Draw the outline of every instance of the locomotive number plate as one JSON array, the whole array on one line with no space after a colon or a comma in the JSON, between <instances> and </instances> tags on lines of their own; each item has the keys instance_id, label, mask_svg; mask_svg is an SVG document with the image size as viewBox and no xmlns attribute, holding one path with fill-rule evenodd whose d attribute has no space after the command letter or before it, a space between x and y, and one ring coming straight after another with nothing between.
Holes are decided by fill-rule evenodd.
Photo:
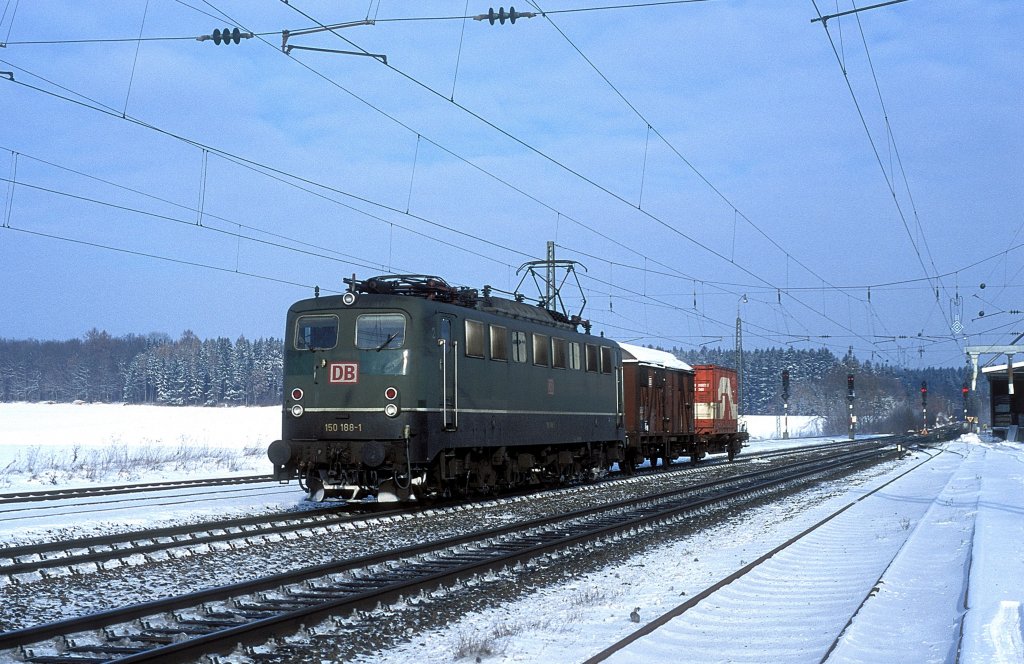
<instances>
[{"instance_id":1,"label":"locomotive number plate","mask_svg":"<svg viewBox=\"0 0 1024 664\"><path fill-rule=\"evenodd\" d=\"M360 423L354 423L345 422L341 423L325 423L324 427L326 433L362 432L363 425Z\"/></svg>"}]
</instances>

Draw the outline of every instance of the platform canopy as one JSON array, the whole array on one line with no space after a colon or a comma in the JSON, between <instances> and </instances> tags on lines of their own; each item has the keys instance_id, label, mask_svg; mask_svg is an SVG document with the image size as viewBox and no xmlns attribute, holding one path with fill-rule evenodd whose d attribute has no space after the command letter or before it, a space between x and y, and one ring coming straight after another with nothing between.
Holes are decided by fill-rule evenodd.
<instances>
[{"instance_id":1,"label":"platform canopy","mask_svg":"<svg viewBox=\"0 0 1024 664\"><path fill-rule=\"evenodd\" d=\"M631 362L663 368L694 372L692 367L668 352L619 342L619 345L624 353L623 362Z\"/></svg>"}]
</instances>

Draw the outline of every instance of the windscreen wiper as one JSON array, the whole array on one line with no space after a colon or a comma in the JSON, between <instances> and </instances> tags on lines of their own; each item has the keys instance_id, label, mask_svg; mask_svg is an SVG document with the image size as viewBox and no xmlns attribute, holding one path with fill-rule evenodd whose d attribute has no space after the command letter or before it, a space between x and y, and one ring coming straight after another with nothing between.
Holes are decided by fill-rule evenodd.
<instances>
[{"instance_id":1,"label":"windscreen wiper","mask_svg":"<svg viewBox=\"0 0 1024 664\"><path fill-rule=\"evenodd\" d=\"M385 348L393 341L397 338L399 332L396 332L390 335L389 335L387 339L375 350L379 352Z\"/></svg>"}]
</instances>

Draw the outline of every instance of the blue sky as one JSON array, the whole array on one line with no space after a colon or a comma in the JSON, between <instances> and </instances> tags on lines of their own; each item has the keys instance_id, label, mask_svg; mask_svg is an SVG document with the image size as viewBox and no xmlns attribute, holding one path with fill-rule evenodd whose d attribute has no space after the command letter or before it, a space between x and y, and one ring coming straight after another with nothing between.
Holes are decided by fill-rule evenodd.
<instances>
[{"instance_id":1,"label":"blue sky","mask_svg":"<svg viewBox=\"0 0 1024 664\"><path fill-rule=\"evenodd\" d=\"M513 289L521 262L543 257L546 241L555 240L559 258L581 260L588 316L607 337L664 347L733 346L737 308L743 317L745 347L829 347L840 355L851 345L860 359L908 365L961 365L964 344L1007 343L1024 329L1024 254L1024 67L1024 10L1018 2L913 0L828 21L828 34L813 17L852 9L850 2L700 2L596 11L558 12L603 5L583 0L538 3L549 14L501 26L470 20L388 20L486 13L489 6L462 2L381 3L193 1L34 3L12 1L2 5L0 69L14 74L0 79L0 293L4 306L0 337L65 339L98 327L114 334L194 331L201 336L281 336L287 305L312 293L343 290L342 278L392 272L436 274L455 284ZM289 39L295 45L386 54L387 66L374 58L281 48L281 31L369 18L377 23ZM225 25L261 35L229 46L193 40Z\"/></svg>"}]
</instances>

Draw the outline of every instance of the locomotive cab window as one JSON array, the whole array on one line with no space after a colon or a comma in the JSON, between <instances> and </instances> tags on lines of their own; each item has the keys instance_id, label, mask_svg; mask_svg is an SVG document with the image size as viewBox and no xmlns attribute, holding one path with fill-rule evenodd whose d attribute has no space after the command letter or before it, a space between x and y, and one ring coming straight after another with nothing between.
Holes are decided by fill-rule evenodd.
<instances>
[{"instance_id":1,"label":"locomotive cab window","mask_svg":"<svg viewBox=\"0 0 1024 664\"><path fill-rule=\"evenodd\" d=\"M613 360L612 349L609 347L601 347L601 373L610 374L613 370Z\"/></svg>"},{"instance_id":2,"label":"locomotive cab window","mask_svg":"<svg viewBox=\"0 0 1024 664\"><path fill-rule=\"evenodd\" d=\"M586 353L585 358L585 370L589 372L599 372L599 361L598 346L591 344L586 344L585 349Z\"/></svg>"},{"instance_id":3,"label":"locomotive cab window","mask_svg":"<svg viewBox=\"0 0 1024 664\"><path fill-rule=\"evenodd\" d=\"M465 356L483 358L484 356L484 326L481 322L470 320L465 320Z\"/></svg>"},{"instance_id":4,"label":"locomotive cab window","mask_svg":"<svg viewBox=\"0 0 1024 664\"><path fill-rule=\"evenodd\" d=\"M406 323L405 316L399 313L387 313L385 314L364 314L357 317L356 324L355 344L358 349L371 350L399 349L404 345L406 330Z\"/></svg>"},{"instance_id":5,"label":"locomotive cab window","mask_svg":"<svg viewBox=\"0 0 1024 664\"><path fill-rule=\"evenodd\" d=\"M568 344L566 340L558 338L552 338L552 367L565 369L568 365L568 355L567 348Z\"/></svg>"},{"instance_id":6,"label":"locomotive cab window","mask_svg":"<svg viewBox=\"0 0 1024 664\"><path fill-rule=\"evenodd\" d=\"M508 361L507 334L507 329L501 326L491 325L489 329L490 336L491 360Z\"/></svg>"},{"instance_id":7,"label":"locomotive cab window","mask_svg":"<svg viewBox=\"0 0 1024 664\"><path fill-rule=\"evenodd\" d=\"M296 328L294 342L294 347L299 350L321 350L332 349L337 345L339 322L338 316L333 315L310 315L299 317L296 322Z\"/></svg>"},{"instance_id":8,"label":"locomotive cab window","mask_svg":"<svg viewBox=\"0 0 1024 664\"><path fill-rule=\"evenodd\" d=\"M549 357L550 353L549 338L547 335L533 334L533 344L534 364L540 366L547 366L551 363Z\"/></svg>"}]
</instances>

